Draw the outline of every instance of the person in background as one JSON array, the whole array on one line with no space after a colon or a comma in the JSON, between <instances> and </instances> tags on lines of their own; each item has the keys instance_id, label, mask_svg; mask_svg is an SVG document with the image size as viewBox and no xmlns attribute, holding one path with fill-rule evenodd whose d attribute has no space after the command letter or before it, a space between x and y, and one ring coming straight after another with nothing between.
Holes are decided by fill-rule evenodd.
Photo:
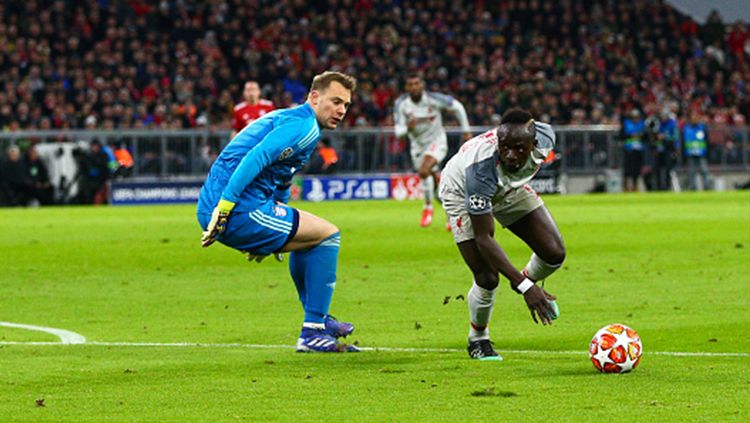
<instances>
[{"instance_id":1,"label":"person in background","mask_svg":"<svg viewBox=\"0 0 750 423\"><path fill-rule=\"evenodd\" d=\"M89 151L83 153L79 161L80 193L80 202L83 204L103 204L107 202L107 187L106 183L110 176L109 156L102 148L102 144L97 138L89 143Z\"/></svg>"},{"instance_id":2,"label":"person in background","mask_svg":"<svg viewBox=\"0 0 750 423\"><path fill-rule=\"evenodd\" d=\"M30 191L31 197L37 201L41 205L49 205L53 204L54 190L51 184L48 169L40 157L36 147L32 145L26 152L25 161L27 171L30 184Z\"/></svg>"},{"instance_id":3,"label":"person in background","mask_svg":"<svg viewBox=\"0 0 750 423\"><path fill-rule=\"evenodd\" d=\"M662 164L659 159L660 154L664 152L664 143L660 133L661 120L656 110L656 105L652 104L648 108L649 113L644 122L644 163L642 175L644 179L644 183L648 191L659 190L659 183L660 175L663 171Z\"/></svg>"},{"instance_id":4,"label":"person in background","mask_svg":"<svg viewBox=\"0 0 750 423\"><path fill-rule=\"evenodd\" d=\"M422 182L425 201L420 222L420 227L427 227L431 224L433 217L433 201L435 188L439 182L439 166L448 153L447 135L443 126L442 111L451 111L456 117L463 131L463 141L469 140L472 136L465 108L462 103L449 95L424 90L424 81L421 75L417 73L412 73L407 76L405 84L406 93L399 97L394 106L394 128L396 136L400 138L408 138L411 150L412 163L417 171Z\"/></svg>"},{"instance_id":5,"label":"person in background","mask_svg":"<svg viewBox=\"0 0 750 423\"><path fill-rule=\"evenodd\" d=\"M332 146L329 138L322 138L318 144L316 152L311 159L308 173L313 174L330 174L335 173L339 160L337 152Z\"/></svg>"},{"instance_id":6,"label":"person in background","mask_svg":"<svg viewBox=\"0 0 750 423\"><path fill-rule=\"evenodd\" d=\"M121 143L114 151L114 154L117 161L119 167L115 173L115 177L116 176L126 177L131 175L135 162L125 143Z\"/></svg>"},{"instance_id":7,"label":"person in background","mask_svg":"<svg viewBox=\"0 0 750 423\"><path fill-rule=\"evenodd\" d=\"M638 185L644 161L644 144L643 140L645 129L645 123L639 110L633 109L623 121L622 125L621 134L624 143L623 174L623 189L627 192L633 192L638 190Z\"/></svg>"},{"instance_id":8,"label":"person in background","mask_svg":"<svg viewBox=\"0 0 750 423\"><path fill-rule=\"evenodd\" d=\"M701 178L701 189L706 191L709 187L709 177L707 161L707 129L701 118L700 113L696 110L691 112L689 120L684 126L682 130L682 136L685 155L688 167L688 181L690 190L698 190L697 181L700 173Z\"/></svg>"},{"instance_id":9,"label":"person in background","mask_svg":"<svg viewBox=\"0 0 750 423\"><path fill-rule=\"evenodd\" d=\"M234 138L237 134L240 131L250 123L275 109L274 103L269 100L261 98L261 90L257 81L247 81L244 86L243 95L244 100L235 106L233 112L233 120L232 124L233 130L231 134L230 139Z\"/></svg>"},{"instance_id":10,"label":"person in background","mask_svg":"<svg viewBox=\"0 0 750 423\"><path fill-rule=\"evenodd\" d=\"M663 150L657 153L657 159L660 171L658 174L657 188L660 190L668 190L676 181L674 174L674 169L678 162L679 137L679 130L676 115L667 108L661 112L660 119L659 137L662 142Z\"/></svg>"},{"instance_id":11,"label":"person in background","mask_svg":"<svg viewBox=\"0 0 750 423\"><path fill-rule=\"evenodd\" d=\"M2 154L2 151L0 151L0 207L7 206L11 205L10 194L10 189L5 180L5 176L3 170L4 160L5 160Z\"/></svg>"},{"instance_id":12,"label":"person in background","mask_svg":"<svg viewBox=\"0 0 750 423\"><path fill-rule=\"evenodd\" d=\"M20 149L17 145L12 145L6 149L6 160L0 164L0 180L4 186L5 195L7 204L13 206L27 206L32 196L32 183L29 177L25 162L22 158Z\"/></svg>"},{"instance_id":13,"label":"person in background","mask_svg":"<svg viewBox=\"0 0 750 423\"><path fill-rule=\"evenodd\" d=\"M101 144L101 150L107 155L108 159L108 166L110 174L113 176L119 167L118 161L114 152L115 152L116 146L111 142Z\"/></svg>"}]
</instances>

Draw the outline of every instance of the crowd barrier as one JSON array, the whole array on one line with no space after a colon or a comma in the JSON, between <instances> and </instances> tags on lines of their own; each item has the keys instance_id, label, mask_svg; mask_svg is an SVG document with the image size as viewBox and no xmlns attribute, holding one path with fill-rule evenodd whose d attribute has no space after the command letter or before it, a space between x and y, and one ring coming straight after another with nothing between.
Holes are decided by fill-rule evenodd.
<instances>
[{"instance_id":1,"label":"crowd barrier","mask_svg":"<svg viewBox=\"0 0 750 423\"><path fill-rule=\"evenodd\" d=\"M95 139L116 147L125 146L131 153L135 161L128 178L114 181L111 197L113 203L191 201L197 192L193 185L204 178L216 156L229 141L229 131L203 128L188 130L111 130L25 131L0 133L0 147L36 143L43 159L50 164L54 184L75 180L75 153L86 149L89 142ZM415 182L408 143L395 137L392 127L343 129L323 132L340 155L336 177L303 176L298 179L300 192L305 200L352 198L411 198L415 188L403 188ZM565 191L558 178L574 178L581 175L611 178L621 166L622 150L618 126L613 125L555 126L557 137L555 171L543 172L533 182L541 193ZM709 149L708 163L712 172L733 172L746 175L750 169L750 127L711 126L708 133ZM459 128L448 127L449 157L458 149L462 132ZM478 134L491 128L485 127L472 127L472 132ZM677 170L684 173L684 165L678 161ZM75 192L75 186L68 186L69 191Z\"/></svg>"}]
</instances>

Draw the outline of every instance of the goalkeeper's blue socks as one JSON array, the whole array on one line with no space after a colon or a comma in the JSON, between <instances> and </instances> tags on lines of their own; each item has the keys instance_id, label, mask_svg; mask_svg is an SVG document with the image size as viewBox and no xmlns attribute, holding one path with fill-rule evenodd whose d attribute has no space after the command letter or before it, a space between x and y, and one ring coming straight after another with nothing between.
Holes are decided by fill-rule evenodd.
<instances>
[{"instance_id":1,"label":"goalkeeper's blue socks","mask_svg":"<svg viewBox=\"0 0 750 423\"><path fill-rule=\"evenodd\" d=\"M318 245L308 250L291 252L290 257L290 270L305 312L304 327L323 328L330 306L336 282L336 275L338 256L340 245L340 232L336 233L326 238Z\"/></svg>"},{"instance_id":2,"label":"goalkeeper's blue socks","mask_svg":"<svg viewBox=\"0 0 750 423\"><path fill-rule=\"evenodd\" d=\"M290 273L298 293L298 297L304 308L306 301L305 276L306 260L306 253L309 251L292 251L289 256L289 267Z\"/></svg>"}]
</instances>

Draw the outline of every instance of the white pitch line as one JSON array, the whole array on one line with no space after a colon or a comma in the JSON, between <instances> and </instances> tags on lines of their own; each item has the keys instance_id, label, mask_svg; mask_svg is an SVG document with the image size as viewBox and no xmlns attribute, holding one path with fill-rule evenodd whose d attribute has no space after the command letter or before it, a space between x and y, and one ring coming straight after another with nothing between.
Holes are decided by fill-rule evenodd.
<instances>
[{"instance_id":1,"label":"white pitch line","mask_svg":"<svg viewBox=\"0 0 750 423\"><path fill-rule=\"evenodd\" d=\"M187 343L133 342L112 342L93 341L77 344L81 345L119 347L156 347L234 348L263 349L293 349L294 347L289 345L246 344L240 343ZM428 353L463 353L465 349L447 348L418 348L396 347L360 347L361 351L384 352L405 352ZM716 352L683 352L661 351L645 351L645 355L655 355L689 357L750 357L750 353ZM502 350L498 352L510 354L542 354L565 355L585 355L589 353L584 350ZM0 341L1 345L59 346L63 344L54 342L28 342Z\"/></svg>"},{"instance_id":2,"label":"white pitch line","mask_svg":"<svg viewBox=\"0 0 750 423\"><path fill-rule=\"evenodd\" d=\"M60 343L65 344L82 344L86 342L86 338L83 336L74 332L61 329L39 326L0 321L0 326L43 332L55 335L60 339Z\"/></svg>"}]
</instances>

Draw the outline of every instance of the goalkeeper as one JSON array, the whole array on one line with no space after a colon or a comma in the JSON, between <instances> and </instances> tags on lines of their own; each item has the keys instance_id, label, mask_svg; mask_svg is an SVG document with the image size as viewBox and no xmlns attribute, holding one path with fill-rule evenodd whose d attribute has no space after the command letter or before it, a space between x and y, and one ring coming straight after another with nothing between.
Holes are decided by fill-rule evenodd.
<instances>
[{"instance_id":1,"label":"goalkeeper","mask_svg":"<svg viewBox=\"0 0 750 423\"><path fill-rule=\"evenodd\" d=\"M289 269L304 310L304 321L296 347L299 352L357 352L356 347L342 343L338 338L348 336L355 328L351 323L339 322L328 314L335 285L340 236L338 228L326 220L288 206L292 175L305 165L316 146L322 129L335 129L347 111L356 82L354 77L340 73L327 71L314 77L306 103L297 107L275 111L264 116L247 126L232 139L212 166L200 194L197 211L198 221L203 229L202 244L206 248L216 241L247 254L248 260L260 261L273 253L279 260L281 252L290 252Z\"/></svg>"}]
</instances>

